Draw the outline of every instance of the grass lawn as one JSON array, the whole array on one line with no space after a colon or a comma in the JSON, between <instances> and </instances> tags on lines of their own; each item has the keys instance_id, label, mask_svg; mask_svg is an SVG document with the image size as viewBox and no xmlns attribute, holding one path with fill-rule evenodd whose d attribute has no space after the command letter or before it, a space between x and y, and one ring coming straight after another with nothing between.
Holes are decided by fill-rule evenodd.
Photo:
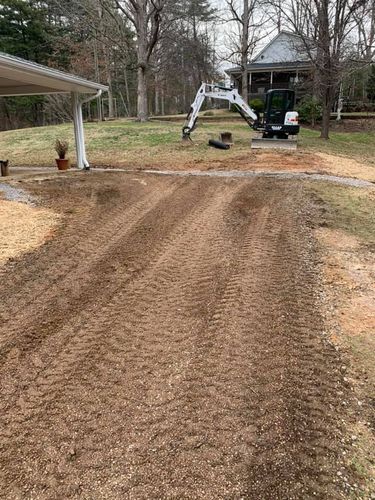
<instances>
[{"instance_id":1,"label":"grass lawn","mask_svg":"<svg viewBox=\"0 0 375 500\"><path fill-rule=\"evenodd\" d=\"M190 148L180 144L182 122L154 121L144 124L128 120L116 120L118 121L85 124L85 129L88 157L93 165L123 166L139 168L150 168L156 162L172 170L176 164L198 164L203 161L215 161L223 159L223 152L206 146L209 138L217 138L220 132L228 130L233 133L235 140L235 147L224 153L227 160L234 159L249 153L249 145L252 132L245 123L229 121L202 123L192 135L194 143ZM9 159L12 165L31 166L35 165L42 166L54 165L55 153L53 147L56 138L67 139L71 146L70 157L75 161L73 128L72 124L61 125L0 132L0 157ZM330 141L319 140L319 131L302 129L299 139L299 151L319 151L358 159L374 165L375 149L375 131L367 132L332 132Z\"/></svg>"},{"instance_id":2,"label":"grass lawn","mask_svg":"<svg viewBox=\"0 0 375 500\"><path fill-rule=\"evenodd\" d=\"M307 149L337 155L342 155L375 165L375 131L357 132L340 132L332 131L330 134L330 139L327 141L319 139L320 131L303 128L300 137L300 146Z\"/></svg>"},{"instance_id":3,"label":"grass lawn","mask_svg":"<svg viewBox=\"0 0 375 500\"><path fill-rule=\"evenodd\" d=\"M319 201L324 203L327 209L322 219L328 228L344 231L359 239L363 244L368 245L372 248L375 248L375 194L373 191L361 190L344 186L338 186L334 184L322 183L316 183L311 185L311 189L314 193Z\"/></svg>"},{"instance_id":4,"label":"grass lawn","mask_svg":"<svg viewBox=\"0 0 375 500\"><path fill-rule=\"evenodd\" d=\"M362 484L366 486L367 494L350 496L350 498L371 498L375 479L374 460L375 436L369 423L374 416L375 386L375 337L374 333L375 267L374 260L375 238L375 195L374 190L355 189L327 183L311 183L311 189L322 210L321 215L322 227L317 230L317 235L322 247L323 263L322 274L325 285L325 293L330 302L330 320L327 329L334 344L338 345L343 355L342 363L349 367L346 377L350 378L353 395L361 408L361 413L357 415L357 420L349 424L348 433L359 437L346 458L350 466L361 479Z\"/></svg>"}]
</instances>

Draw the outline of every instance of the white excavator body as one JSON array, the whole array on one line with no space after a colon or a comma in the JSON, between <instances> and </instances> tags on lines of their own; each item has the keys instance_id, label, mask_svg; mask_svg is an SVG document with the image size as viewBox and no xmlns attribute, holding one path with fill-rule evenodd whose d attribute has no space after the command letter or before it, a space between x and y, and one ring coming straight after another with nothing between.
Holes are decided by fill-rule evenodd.
<instances>
[{"instance_id":1,"label":"white excavator body","mask_svg":"<svg viewBox=\"0 0 375 500\"><path fill-rule=\"evenodd\" d=\"M290 90L276 89L269 91L266 96L265 109L262 121L259 116L244 100L235 88L229 88L214 84L202 83L191 106L182 131L182 135L183 139L190 139L190 133L196 128L199 112L206 97L209 98L225 100L234 105L238 111L252 129L263 134L259 137L252 140L252 148L267 147L286 147L289 149L295 149L296 141L288 141L288 137L299 134L298 113L293 111L294 99L294 92Z\"/></svg>"}]
</instances>

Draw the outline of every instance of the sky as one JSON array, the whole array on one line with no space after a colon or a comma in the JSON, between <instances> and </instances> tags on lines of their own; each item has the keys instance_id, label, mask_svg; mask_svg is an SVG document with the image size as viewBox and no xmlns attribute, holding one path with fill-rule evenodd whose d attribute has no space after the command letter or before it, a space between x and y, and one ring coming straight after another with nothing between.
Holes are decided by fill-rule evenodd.
<instances>
[{"instance_id":1,"label":"sky","mask_svg":"<svg viewBox=\"0 0 375 500\"><path fill-rule=\"evenodd\" d=\"M217 23L215 31L216 43L216 51L218 56L221 57L228 54L229 51L227 46L228 44L228 38L227 34L230 29L234 27L234 23ZM224 18L227 11L226 4L225 0L211 0L211 5L217 9L217 13L218 17ZM259 47L256 48L255 54L261 50L273 37L276 33L272 33L272 35L268 36L259 43ZM219 69L224 72L228 68L234 66L235 64L225 60L221 60L219 65ZM242 0L237 0L237 4L240 5ZM267 29L266 25L264 29Z\"/></svg>"}]
</instances>

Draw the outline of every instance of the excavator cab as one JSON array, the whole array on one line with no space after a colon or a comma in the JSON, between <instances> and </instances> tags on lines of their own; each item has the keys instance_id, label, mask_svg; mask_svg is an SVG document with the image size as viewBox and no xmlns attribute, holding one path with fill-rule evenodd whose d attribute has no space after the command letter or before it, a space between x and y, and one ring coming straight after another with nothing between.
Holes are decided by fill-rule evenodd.
<instances>
[{"instance_id":1,"label":"excavator cab","mask_svg":"<svg viewBox=\"0 0 375 500\"><path fill-rule=\"evenodd\" d=\"M283 123L284 121L286 112L293 111L294 103L294 92L289 90L275 90L277 89L268 91L266 95L265 108L265 120L267 123L274 124Z\"/></svg>"},{"instance_id":2,"label":"excavator cab","mask_svg":"<svg viewBox=\"0 0 375 500\"><path fill-rule=\"evenodd\" d=\"M279 138L286 138L290 135L296 135L299 133L298 114L293 110L295 102L295 93L293 90L285 89L272 89L267 92L265 102L265 106L262 125L264 138L272 138L275 136Z\"/></svg>"}]
</instances>

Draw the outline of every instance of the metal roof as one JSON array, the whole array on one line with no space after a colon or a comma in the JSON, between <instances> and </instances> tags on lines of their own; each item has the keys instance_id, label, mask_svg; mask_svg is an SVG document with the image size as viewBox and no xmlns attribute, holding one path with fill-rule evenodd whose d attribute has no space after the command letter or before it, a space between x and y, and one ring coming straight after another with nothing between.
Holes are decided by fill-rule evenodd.
<instances>
[{"instance_id":1,"label":"metal roof","mask_svg":"<svg viewBox=\"0 0 375 500\"><path fill-rule=\"evenodd\" d=\"M288 30L281 30L277 35L268 42L257 54L252 61L255 63L258 59L259 60L266 50L274 44L277 40L279 38L282 36L286 35L290 38L301 40L301 36L295 33L287 31Z\"/></svg>"},{"instance_id":2,"label":"metal roof","mask_svg":"<svg viewBox=\"0 0 375 500\"><path fill-rule=\"evenodd\" d=\"M108 87L104 85L67 73L4 53L0 51L0 96L34 95L75 92L86 93L95 93L100 90L107 91Z\"/></svg>"},{"instance_id":3,"label":"metal roof","mask_svg":"<svg viewBox=\"0 0 375 500\"><path fill-rule=\"evenodd\" d=\"M273 70L281 70L306 69L310 69L314 66L311 62L307 61L294 61L292 62L265 63L251 63L246 66L247 70L253 72L260 71L258 72ZM241 67L237 66L225 70L226 74L242 73Z\"/></svg>"}]
</instances>

